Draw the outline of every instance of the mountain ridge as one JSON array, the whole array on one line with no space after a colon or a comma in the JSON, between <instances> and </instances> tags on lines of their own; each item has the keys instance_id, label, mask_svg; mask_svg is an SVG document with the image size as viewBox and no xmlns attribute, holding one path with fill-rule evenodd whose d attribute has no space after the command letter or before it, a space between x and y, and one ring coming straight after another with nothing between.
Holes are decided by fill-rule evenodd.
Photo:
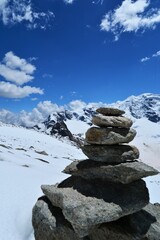
<instances>
[{"instance_id":1,"label":"mountain ridge","mask_svg":"<svg viewBox=\"0 0 160 240\"><path fill-rule=\"evenodd\" d=\"M42 131L50 135L55 135L61 137L68 137L71 141L75 141L75 139L79 139L84 136L85 131L89 128L92 124L91 120L93 115L97 114L96 112L96 108L101 107L112 107L121 109L125 111L125 115L133 119L134 123L138 119L144 118L151 122L159 124L160 122L160 94L147 93L137 96L129 96L126 100L117 102L112 104L104 104L100 103L94 104L91 108L91 104L84 106L80 107L76 113L75 109L71 110L65 109L60 111L56 111L49 115L47 120L33 127L39 131ZM73 128L72 123L76 125L79 132L77 133Z\"/></svg>"}]
</instances>

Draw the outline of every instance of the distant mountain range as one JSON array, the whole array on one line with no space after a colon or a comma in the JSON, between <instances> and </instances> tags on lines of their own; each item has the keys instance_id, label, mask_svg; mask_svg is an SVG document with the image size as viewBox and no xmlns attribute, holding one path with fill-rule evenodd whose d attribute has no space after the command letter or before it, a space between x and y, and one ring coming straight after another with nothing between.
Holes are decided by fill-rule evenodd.
<instances>
[{"instance_id":1,"label":"distant mountain range","mask_svg":"<svg viewBox=\"0 0 160 240\"><path fill-rule=\"evenodd\" d=\"M63 141L63 140L68 141L72 144L80 146L83 141L87 130L92 124L91 120L93 115L96 114L96 109L100 107L113 107L121 109L125 111L125 116L126 116L132 119L134 123L132 127L137 130L137 136L133 142L134 144L138 144L145 153L150 147L150 154L145 155L145 159L150 157L152 160L154 155L155 161L158 161L160 153L160 94L147 93L137 96L130 96L125 100L110 104L98 103L91 103L87 104L83 102L79 101L74 101L69 105L59 107L58 105L49 102L39 103L36 108L33 109L32 112L27 112L23 111L18 114L13 113L6 110L0 110L0 119L3 123L15 125L29 128L33 128L39 132L43 132L47 134L55 137Z\"/></svg>"},{"instance_id":2,"label":"distant mountain range","mask_svg":"<svg viewBox=\"0 0 160 240\"><path fill-rule=\"evenodd\" d=\"M113 104L113 106L117 107L126 111L126 114L131 116L137 119L143 118L147 118L149 121L157 123L158 122L160 122L160 94L155 94L148 93L137 96L131 96L126 99L127 100L121 101L116 102L118 103Z\"/></svg>"},{"instance_id":3,"label":"distant mountain range","mask_svg":"<svg viewBox=\"0 0 160 240\"><path fill-rule=\"evenodd\" d=\"M72 141L77 141L77 139L81 139L84 135L85 132L92 124L91 120L93 115L96 114L96 108L103 106L108 107L113 107L121 109L126 112L125 116L132 118L134 122L138 119L145 119L151 122L159 124L160 122L160 94L146 93L138 96L129 96L126 100L117 102L112 104L108 104L94 103L92 107L91 104L84 106L78 108L77 111L73 110L65 110L58 111L60 110L54 112L50 115L48 117L45 121L38 124L34 126L34 130L35 129L39 131L44 132L50 135L54 135L58 137L68 137Z\"/></svg>"}]
</instances>

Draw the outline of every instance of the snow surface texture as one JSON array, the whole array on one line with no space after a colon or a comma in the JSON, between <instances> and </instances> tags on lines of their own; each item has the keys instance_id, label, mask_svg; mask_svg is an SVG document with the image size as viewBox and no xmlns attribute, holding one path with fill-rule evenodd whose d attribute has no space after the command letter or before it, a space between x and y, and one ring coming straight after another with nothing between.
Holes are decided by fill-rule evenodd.
<instances>
[{"instance_id":1,"label":"snow surface texture","mask_svg":"<svg viewBox=\"0 0 160 240\"><path fill-rule=\"evenodd\" d=\"M10 125L0 123L0 210L1 214L0 223L0 240L34 240L33 229L31 223L32 209L38 197L42 195L40 187L43 184L54 184L63 180L68 176L60 172L71 162L76 159L87 159L81 151L74 146L66 139L57 139L53 136L46 135L43 131L49 134L50 129L45 130L46 126L42 122L47 119L50 113L50 120L57 120L57 114L61 113L68 128L74 135L79 134L83 137L86 130L91 126L87 125L91 122L92 111L101 106L108 106L101 103L86 104L80 101L73 101L69 106L71 111L64 114L65 109L49 102L42 103L30 113L23 112L17 117L12 113L6 112L6 110L0 111L0 116L2 121L30 127L39 124L40 128L40 132ZM131 117L134 122L133 127L137 132L137 137L131 142L140 149L140 160L154 167L160 171L160 122L159 118L160 114L160 95L146 94L136 97L132 96L124 101L113 104L110 106L118 107L126 111L126 116ZM151 203L160 202L160 175L149 177L145 179L150 192L150 199Z\"/></svg>"},{"instance_id":2,"label":"snow surface texture","mask_svg":"<svg viewBox=\"0 0 160 240\"><path fill-rule=\"evenodd\" d=\"M0 210L1 215L0 222L0 240L34 240L33 231L31 223L32 209L38 197L42 195L40 187L43 184L54 184L61 181L68 176L60 172L71 162L76 159L84 159L85 157L81 151L67 142L60 141L43 133L39 133L33 130L27 130L23 128L2 125L4 126L0 126Z\"/></svg>"}]
</instances>

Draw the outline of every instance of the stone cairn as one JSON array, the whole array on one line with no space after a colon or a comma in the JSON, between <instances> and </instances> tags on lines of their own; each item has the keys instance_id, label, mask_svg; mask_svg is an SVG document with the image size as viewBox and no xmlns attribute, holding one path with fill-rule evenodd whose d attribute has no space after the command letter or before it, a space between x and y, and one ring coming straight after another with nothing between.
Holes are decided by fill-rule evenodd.
<instances>
[{"instance_id":1,"label":"stone cairn","mask_svg":"<svg viewBox=\"0 0 160 240\"><path fill-rule=\"evenodd\" d=\"M99 108L92 121L95 126L91 127L87 132L84 147L83 145L82 150L89 159L85 160L72 162L63 172L72 175L59 184L53 185L42 185L42 190L45 196L39 198L33 209L33 216L32 220L35 233L35 239L38 240L107 240L119 239L123 240L136 239L160 239L160 228L155 232L148 227L156 221L156 217L151 215L151 211L147 210L142 210L149 202L149 197L148 190L145 183L141 178L158 174L158 171L147 165L137 160L139 157L139 152L137 148L126 144L133 140L136 134L135 130L130 128L132 124L131 120L122 115L126 112L113 108ZM146 238L151 231L158 238Z\"/></svg>"}]
</instances>

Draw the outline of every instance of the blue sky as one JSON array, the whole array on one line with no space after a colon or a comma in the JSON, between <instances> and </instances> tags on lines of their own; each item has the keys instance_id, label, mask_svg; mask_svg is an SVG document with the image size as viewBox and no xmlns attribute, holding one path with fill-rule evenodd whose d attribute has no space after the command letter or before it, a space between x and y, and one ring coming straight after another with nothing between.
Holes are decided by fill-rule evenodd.
<instances>
[{"instance_id":1,"label":"blue sky","mask_svg":"<svg viewBox=\"0 0 160 240\"><path fill-rule=\"evenodd\" d=\"M48 100L61 105L77 99L87 102L100 102L109 103L124 99L131 95L138 95L145 92L160 93L160 2L157 0L139 0L135 1L127 0L117 0L115 1L103 0L6 0L0 0L0 108L16 111L24 109L29 110L36 106L40 102Z\"/></svg>"}]
</instances>

